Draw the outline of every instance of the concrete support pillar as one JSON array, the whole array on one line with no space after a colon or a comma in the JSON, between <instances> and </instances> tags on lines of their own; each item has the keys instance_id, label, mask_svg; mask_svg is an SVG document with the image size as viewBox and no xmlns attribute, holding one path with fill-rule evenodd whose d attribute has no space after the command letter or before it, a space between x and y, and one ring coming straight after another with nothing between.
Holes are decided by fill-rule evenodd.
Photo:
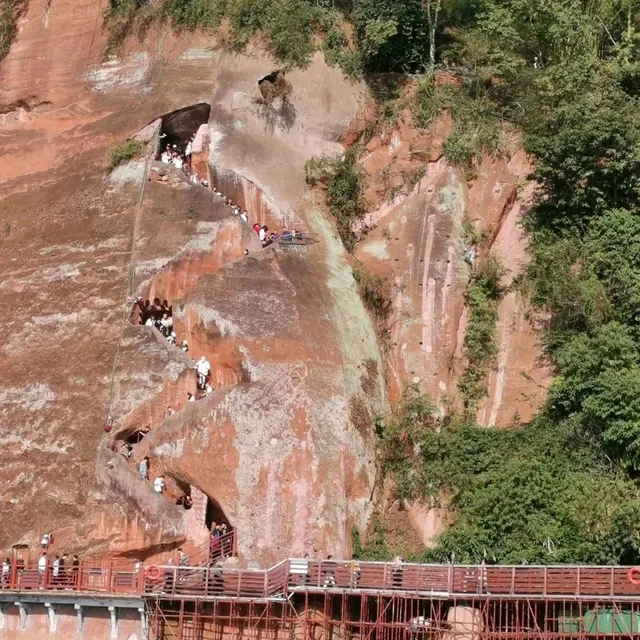
<instances>
[{"instance_id":1,"label":"concrete support pillar","mask_svg":"<svg viewBox=\"0 0 640 640\"><path fill-rule=\"evenodd\" d=\"M147 621L145 609L146 608L142 607L138 609L140 616L141 629L144 635L144 637L147 637Z\"/></svg>"},{"instance_id":2,"label":"concrete support pillar","mask_svg":"<svg viewBox=\"0 0 640 640\"><path fill-rule=\"evenodd\" d=\"M18 608L20 624L20 629L25 629L27 625L27 606L20 602L15 602L14 605Z\"/></svg>"},{"instance_id":3,"label":"concrete support pillar","mask_svg":"<svg viewBox=\"0 0 640 640\"><path fill-rule=\"evenodd\" d=\"M0 604L0 630L4 628L5 626L5 618L4 614L3 605Z\"/></svg>"},{"instance_id":4,"label":"concrete support pillar","mask_svg":"<svg viewBox=\"0 0 640 640\"><path fill-rule=\"evenodd\" d=\"M49 619L49 633L55 633L57 629L57 623L58 617L56 613L55 608L51 603L45 603L45 607L47 608Z\"/></svg>"},{"instance_id":5,"label":"concrete support pillar","mask_svg":"<svg viewBox=\"0 0 640 640\"><path fill-rule=\"evenodd\" d=\"M84 613L83 608L80 604L75 604L74 607L76 611L77 616L76 629L77 635L81 635L82 631L84 619Z\"/></svg>"},{"instance_id":6,"label":"concrete support pillar","mask_svg":"<svg viewBox=\"0 0 640 640\"><path fill-rule=\"evenodd\" d=\"M108 609L110 613L111 623L111 638L113 639L117 638L118 634L117 609L113 606L109 606Z\"/></svg>"}]
</instances>

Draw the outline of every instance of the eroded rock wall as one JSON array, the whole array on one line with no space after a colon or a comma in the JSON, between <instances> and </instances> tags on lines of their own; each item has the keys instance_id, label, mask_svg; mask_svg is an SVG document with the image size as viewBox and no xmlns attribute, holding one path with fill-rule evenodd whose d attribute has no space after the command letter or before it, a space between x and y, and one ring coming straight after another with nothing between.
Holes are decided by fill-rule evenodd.
<instances>
[{"instance_id":1,"label":"eroded rock wall","mask_svg":"<svg viewBox=\"0 0 640 640\"><path fill-rule=\"evenodd\" d=\"M278 67L260 51L230 55L204 34L173 34L166 24L150 31L144 43L129 41L118 59L102 59L101 3L61 0L44 5L32 2L21 22L17 42L0 68L1 190L0 290L7 310L0 377L0 445L7 454L0 472L0 493L5 504L0 549L19 542L35 547L42 531L54 531L54 551L155 557L185 543L194 548L207 537L203 517L208 499L237 527L242 559L267 564L293 553L348 555L350 526L366 527L375 478L374 446L370 420L386 406L384 368L375 331L356 291L349 260L320 200L304 184L303 163L316 154L339 152L349 125L360 117L365 88L348 83L317 54L308 69L286 74L293 90L288 104L261 105L258 81ZM372 230L358 250L358 257L394 282L395 293L389 368L392 393L412 379L441 400L455 395L455 367L464 335L463 293L468 277L461 227L464 216L493 231L493 245L515 274L525 247L517 226L520 178L527 172L516 162L484 160L471 187L442 159L440 147L448 123L441 121L427 137L405 129L371 142L363 166L373 176L400 166L395 187L415 183L390 198L386 182L368 194ZM249 212L249 220L316 233L318 242L306 248L259 247L255 234L208 189L168 174L147 176L149 165L142 157L107 174L106 150L170 111L203 101L212 105L204 149L197 157L198 172ZM518 296L506 296L500 311L500 352L487 403L478 414L485 424L505 425L516 411L526 420L543 395L534 335L525 324ZM176 331L191 344L188 356L167 344L153 329L136 326L134 295L167 300L173 306ZM211 361L214 393L194 404L186 401L197 383L190 358L204 355ZM134 470L143 455L151 457L151 475L166 474L170 495L161 497ZM150 432L135 448L130 462L112 450L120 433L148 428ZM414 181L401 161L416 150L427 163L425 175ZM186 512L174 499L186 486L191 488L195 508ZM133 229L137 228L133 279L130 285ZM102 429L109 414L113 422L111 433Z\"/></svg>"},{"instance_id":2,"label":"eroded rock wall","mask_svg":"<svg viewBox=\"0 0 640 640\"><path fill-rule=\"evenodd\" d=\"M2 496L9 501L0 535L0 548L19 542L35 547L42 531L54 531L53 550L143 557L167 552L186 541L193 548L206 538L203 517L207 495L237 528L243 559L267 564L292 551L348 555L351 524L365 527L374 480L374 442L352 424L351 405L356 397L372 417L385 403L383 369L373 327L358 297L344 251L314 201L304 202L303 163L315 153L339 149L338 139L356 110L359 91L317 57L308 71L289 74L293 90L287 118L257 107L258 80L274 68L273 62L257 51L248 56L227 55L203 35L176 36L163 27L149 33L145 43L129 42L119 59L102 60L101 5L65 1L42 7L32 3L21 24L17 42L0 69L3 138L1 172L4 235L0 253L3 298L11 310L0 387L3 399L0 441L11 457L0 473ZM236 184L252 223L268 209L272 221L319 232L320 242L312 247L262 251L254 233L209 190L171 176L148 175L143 157L107 174L106 150L168 112L203 101L213 105L208 138L208 176L227 189ZM132 294L169 300L180 337L190 340L189 356L168 344L152 329L138 326ZM196 384L190 356L210 358L217 392L197 403L186 403ZM165 472L170 496L159 496L134 468L147 452L151 459L151 476ZM129 462L112 450L123 433L150 428ZM190 512L175 504L176 492L189 485L198 504ZM135 274L126 303L133 231L137 221ZM375 378L362 388L364 363ZM102 428L110 413L113 425L109 434Z\"/></svg>"},{"instance_id":3,"label":"eroded rock wall","mask_svg":"<svg viewBox=\"0 0 640 640\"><path fill-rule=\"evenodd\" d=\"M438 401L442 409L458 402L457 380L464 367L463 349L467 320L464 296L474 262L483 258L470 245L463 220L485 239L483 252L497 257L505 271L502 284L508 289L527 261L527 239L521 227L521 217L532 194L532 186L525 181L530 169L522 152L515 150L502 159L483 158L472 179L467 180L461 171L450 165L442 155L442 144L450 125L446 115L439 118L427 132L420 132L405 123L372 139L366 147L362 161L369 188L366 194L369 212L363 224L370 229L357 251L357 257L376 272L389 279L393 286L393 309L390 321L389 368L391 391L398 394L405 382L413 382ZM527 305L516 290L509 289L499 305L499 317L496 329L498 356L489 377L488 397L482 402L477 415L479 423L488 426L506 426L516 421L528 422L544 399L550 371L542 358L538 335L527 316Z\"/></svg>"}]
</instances>

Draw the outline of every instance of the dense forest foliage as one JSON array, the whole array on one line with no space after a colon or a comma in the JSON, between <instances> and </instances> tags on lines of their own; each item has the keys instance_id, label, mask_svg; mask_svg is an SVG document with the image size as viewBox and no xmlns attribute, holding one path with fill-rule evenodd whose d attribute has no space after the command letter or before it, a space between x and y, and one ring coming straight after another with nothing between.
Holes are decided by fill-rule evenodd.
<instances>
[{"instance_id":1,"label":"dense forest foliage","mask_svg":"<svg viewBox=\"0 0 640 640\"><path fill-rule=\"evenodd\" d=\"M549 315L544 344L557 369L546 405L531 424L502 431L483 430L470 423L473 410L435 421L429 402L412 388L378 427L382 469L396 476L399 496L447 503L453 522L425 558L439 560L525 562L640 562L640 504L637 481L640 469L640 224L638 201L640 158L640 0L164 0L146 3L138 0L112 0L105 17L114 48L132 31L141 36L154 20L170 20L177 29L214 28L224 22L229 46L242 48L258 32L284 67L305 66L318 48L349 77L370 80L382 71L413 74L416 88L410 106L415 123L425 128L442 108L449 110L455 123L444 148L448 159L469 170L480 153L501 153L500 130L505 123L517 131L535 166L532 178L538 185L536 202L525 221L530 235L532 259L527 274L517 282L535 306ZM461 382L470 406L483 395L483 371L494 355L481 348L490 341L495 315L497 265L490 272L479 271L471 281L466 300L477 323L465 348L470 364ZM352 246L348 216L361 210L353 153L333 165L328 186L329 203ZM436 87L432 76L443 66L460 78L458 87ZM378 558L394 552L376 539L360 553Z\"/></svg>"},{"instance_id":2,"label":"dense forest foliage","mask_svg":"<svg viewBox=\"0 0 640 640\"><path fill-rule=\"evenodd\" d=\"M531 239L532 263L518 284L537 308L550 314L544 344L557 369L546 404L531 425L500 431L478 429L465 415L452 415L434 425L424 399L411 389L380 428L383 465L398 478L398 492L408 498L418 495L432 504L447 503L453 516L451 526L425 558L439 560L522 562L560 562L637 563L640 559L638 475L640 468L640 299L640 220L638 209L640 130L637 105L640 92L640 55L637 28L640 23L640 3L629 0L593 1L443 0L436 40L436 64L452 64L462 81L462 89L487 118L490 112L521 131L523 148L532 156L538 199L525 220ZM466 303L486 315L492 309L484 300L493 288L474 279ZM378 51L374 65L397 59L387 44ZM435 91L422 91L426 114L432 113ZM422 50L423 80L428 85L430 68L427 53ZM462 144L478 149L478 136L467 136ZM374 540L372 555L392 552ZM500 152L483 141L480 146L487 152Z\"/></svg>"}]
</instances>

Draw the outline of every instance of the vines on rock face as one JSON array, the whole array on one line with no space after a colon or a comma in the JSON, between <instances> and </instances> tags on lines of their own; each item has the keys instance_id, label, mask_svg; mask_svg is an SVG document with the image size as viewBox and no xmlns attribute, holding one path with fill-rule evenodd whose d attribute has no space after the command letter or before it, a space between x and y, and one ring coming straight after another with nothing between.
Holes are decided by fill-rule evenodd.
<instances>
[{"instance_id":1,"label":"vines on rock face","mask_svg":"<svg viewBox=\"0 0 640 640\"><path fill-rule=\"evenodd\" d=\"M488 376L498 351L496 339L496 325L498 318L498 306L503 293L500 283L502 271L499 261L495 256L488 256L479 266L475 267L465 293L465 302L468 312L468 321L465 334L463 355L465 362L465 369L458 381L458 388L462 395L465 412L470 417L474 416L478 401L486 395Z\"/></svg>"},{"instance_id":2,"label":"vines on rock face","mask_svg":"<svg viewBox=\"0 0 640 640\"><path fill-rule=\"evenodd\" d=\"M337 227L344 246L348 251L353 252L357 239L353 229L354 223L364 215L363 184L363 177L357 164L357 160L360 149L358 145L348 148L342 156L333 157L327 156L314 157L305 164L306 181L311 186L320 185L324 187L326 202L330 212L336 221Z\"/></svg>"},{"instance_id":3,"label":"vines on rock face","mask_svg":"<svg viewBox=\"0 0 640 640\"><path fill-rule=\"evenodd\" d=\"M27 0L0 0L0 62L7 56L17 34L17 24L20 17L26 10L28 6Z\"/></svg>"}]
</instances>

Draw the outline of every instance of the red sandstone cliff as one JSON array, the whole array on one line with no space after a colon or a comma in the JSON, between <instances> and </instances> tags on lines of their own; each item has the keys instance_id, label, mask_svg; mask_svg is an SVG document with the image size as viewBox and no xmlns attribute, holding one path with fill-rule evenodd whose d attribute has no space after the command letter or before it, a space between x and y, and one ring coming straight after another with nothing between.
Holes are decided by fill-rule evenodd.
<instances>
[{"instance_id":1,"label":"red sandstone cliff","mask_svg":"<svg viewBox=\"0 0 640 640\"><path fill-rule=\"evenodd\" d=\"M369 229L356 254L367 266L390 280L393 286L393 309L390 321L389 380L391 391L396 394L405 382L412 381L444 406L456 403L458 377L463 367L463 346L467 316L464 304L464 293L471 271L463 221L470 223L487 241L483 252L497 256L504 270L503 287L508 288L528 260L526 238L521 226L521 216L533 189L525 181L530 169L522 151L515 149L500 159L484 158L470 182L442 156L442 143L449 129L447 117L443 113L426 132L420 132L403 122L394 129L375 136L367 145L361 163L370 186L367 193L368 209L363 225ZM497 330L498 356L489 378L488 397L482 401L477 416L478 423L488 426L505 426L513 422L514 416L525 422L530 419L544 398L549 372L542 358L537 335L526 316L527 307L516 291L509 290L500 303Z\"/></svg>"},{"instance_id":2,"label":"red sandstone cliff","mask_svg":"<svg viewBox=\"0 0 640 640\"><path fill-rule=\"evenodd\" d=\"M373 326L358 297L347 258L322 207L303 184L303 164L315 154L340 151L339 142L366 93L316 57L309 69L287 74L293 89L291 111L276 114L257 107L258 80L275 68L262 54L228 55L203 36L176 36L167 30L151 33L144 44L131 42L121 58L102 62L101 3L62 0L44 6L33 2L21 22L18 40L0 67L2 226L0 265L6 326L0 387L2 401L0 489L4 504L0 549L18 542L35 545L41 531L54 530L56 545L67 550L140 556L156 553L187 540L195 546L205 538L206 498L238 528L241 556L267 564L290 553L348 554L350 527L366 525L374 482L373 435L353 423L354 400L371 416L385 407L384 369ZM460 221L465 214L495 231L494 246L516 271L525 248L517 229L518 201L512 194L525 169L515 156L511 163L485 161L471 190L439 156L436 141L425 176L407 198L372 207L371 221L379 224L358 249L358 256L395 280L396 298L390 367L394 385L415 378L433 395L454 393L450 362L462 341L465 270L461 260ZM249 209L251 219L315 231L320 242L308 248L257 248L255 236L207 189L174 180L146 182L143 159L106 174L106 150L169 111L200 102L210 103L208 157L198 159L216 183ZM535 338L523 323L521 302L508 296L501 307L501 352L482 422L504 425L516 409L525 420L541 395L520 403L519 396L534 394L518 377L520 371L537 380ZM188 338L193 356L208 355L219 391L189 406L185 395L195 389L195 374L187 357L146 328L121 323L134 301L125 301L133 232L140 200L133 293L172 301L179 336ZM189 512L158 495L109 447L121 432L147 426L152 430L134 450L134 460L150 455L152 474L165 473L171 494L190 486L195 505ZM370 150L365 167L389 163L407 141L403 134ZM103 432L112 392L113 432Z\"/></svg>"}]
</instances>

